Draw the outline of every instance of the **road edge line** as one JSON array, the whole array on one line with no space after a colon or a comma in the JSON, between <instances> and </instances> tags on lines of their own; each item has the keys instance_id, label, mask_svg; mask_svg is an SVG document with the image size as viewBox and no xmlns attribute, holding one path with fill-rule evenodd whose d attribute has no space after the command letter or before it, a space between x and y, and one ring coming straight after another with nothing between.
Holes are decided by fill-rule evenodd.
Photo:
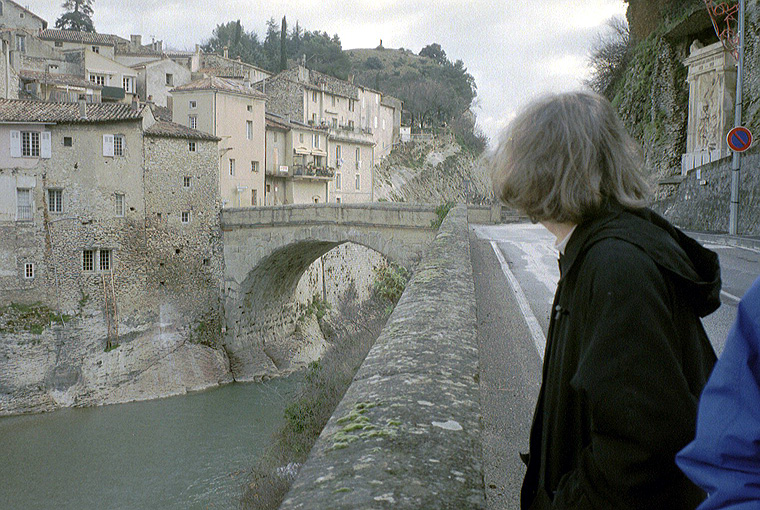
<instances>
[{"instance_id":1,"label":"road edge line","mask_svg":"<svg viewBox=\"0 0 760 510\"><path fill-rule=\"evenodd\" d=\"M545 348L546 340L542 329L530 306L528 301L517 279L511 271L496 241L489 241L492 247L500 264L502 271L505 275L514 293L522 314L530 331L534 345L541 360L543 360Z\"/></svg>"}]
</instances>

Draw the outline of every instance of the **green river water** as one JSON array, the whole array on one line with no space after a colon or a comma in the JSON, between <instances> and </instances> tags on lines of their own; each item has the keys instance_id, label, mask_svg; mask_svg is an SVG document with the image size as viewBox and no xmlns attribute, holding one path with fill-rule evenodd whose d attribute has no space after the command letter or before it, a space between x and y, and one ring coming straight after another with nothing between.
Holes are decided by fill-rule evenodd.
<instances>
[{"instance_id":1,"label":"green river water","mask_svg":"<svg viewBox=\"0 0 760 510\"><path fill-rule=\"evenodd\" d=\"M245 481L247 471L267 446L273 433L282 424L284 408L300 387L303 378L294 376L255 384L233 384L209 391L157 400L82 409L67 409L45 414L0 418L0 510L70 510L237 509L241 486Z\"/></svg>"}]
</instances>

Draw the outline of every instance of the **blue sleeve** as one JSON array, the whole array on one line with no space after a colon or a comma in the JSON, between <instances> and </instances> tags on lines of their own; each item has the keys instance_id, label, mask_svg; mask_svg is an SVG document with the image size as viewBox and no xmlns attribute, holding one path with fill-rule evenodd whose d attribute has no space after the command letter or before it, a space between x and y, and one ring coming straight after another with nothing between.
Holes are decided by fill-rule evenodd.
<instances>
[{"instance_id":1,"label":"blue sleeve","mask_svg":"<svg viewBox=\"0 0 760 510\"><path fill-rule=\"evenodd\" d=\"M708 497L698 510L714 510L718 509L745 510L760 508L760 278L758 278L740 303L736 320L726 342L725 347L701 396L698 413L696 438L677 455L677 463L688 477L708 493Z\"/></svg>"}]
</instances>

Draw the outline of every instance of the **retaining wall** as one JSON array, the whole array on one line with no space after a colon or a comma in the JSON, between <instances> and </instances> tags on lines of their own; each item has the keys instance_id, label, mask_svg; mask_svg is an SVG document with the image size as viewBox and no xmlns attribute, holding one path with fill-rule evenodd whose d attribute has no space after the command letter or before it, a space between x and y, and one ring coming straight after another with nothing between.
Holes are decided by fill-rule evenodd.
<instances>
[{"instance_id":1,"label":"retaining wall","mask_svg":"<svg viewBox=\"0 0 760 510\"><path fill-rule=\"evenodd\" d=\"M449 213L382 332L311 452L281 509L354 509L395 508L477 509L485 507L482 466L478 366L474 288L469 250L467 212L465 206L458 206Z\"/></svg>"}]
</instances>

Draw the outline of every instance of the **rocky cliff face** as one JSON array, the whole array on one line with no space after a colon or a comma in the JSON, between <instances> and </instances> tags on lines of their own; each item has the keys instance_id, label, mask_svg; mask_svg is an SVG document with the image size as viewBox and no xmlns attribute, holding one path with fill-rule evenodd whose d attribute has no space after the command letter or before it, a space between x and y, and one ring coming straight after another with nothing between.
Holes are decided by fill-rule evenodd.
<instances>
[{"instance_id":1,"label":"rocky cliff face","mask_svg":"<svg viewBox=\"0 0 760 510\"><path fill-rule=\"evenodd\" d=\"M233 381L228 356L217 342L219 331L201 331L197 325L186 325L181 313L168 304L161 305L159 316L146 321L123 318L119 325L118 347L107 351L105 347L108 335L102 311L93 303L83 303L77 316L60 318L44 310L42 321L31 322L30 312L11 307L0 312L0 416L24 413L49 411L65 407L81 407L158 398L206 389ZM278 357L281 365L261 377L272 377L286 374L320 358L328 344L331 331L345 322L352 324L362 320L355 312L372 299L373 269L384 261L382 255L360 246L348 244L334 249L310 266L299 282L292 308L297 326L272 355ZM314 309L315 295L324 303L318 315Z\"/></svg>"},{"instance_id":2,"label":"rocky cliff face","mask_svg":"<svg viewBox=\"0 0 760 510\"><path fill-rule=\"evenodd\" d=\"M475 157L472 153L463 150L451 136L433 137L430 141L401 143L381 164L376 171L375 186L375 195L378 200L398 201L437 204L448 202L463 202L477 204L490 203L493 196L489 171L483 157Z\"/></svg>"}]
</instances>

